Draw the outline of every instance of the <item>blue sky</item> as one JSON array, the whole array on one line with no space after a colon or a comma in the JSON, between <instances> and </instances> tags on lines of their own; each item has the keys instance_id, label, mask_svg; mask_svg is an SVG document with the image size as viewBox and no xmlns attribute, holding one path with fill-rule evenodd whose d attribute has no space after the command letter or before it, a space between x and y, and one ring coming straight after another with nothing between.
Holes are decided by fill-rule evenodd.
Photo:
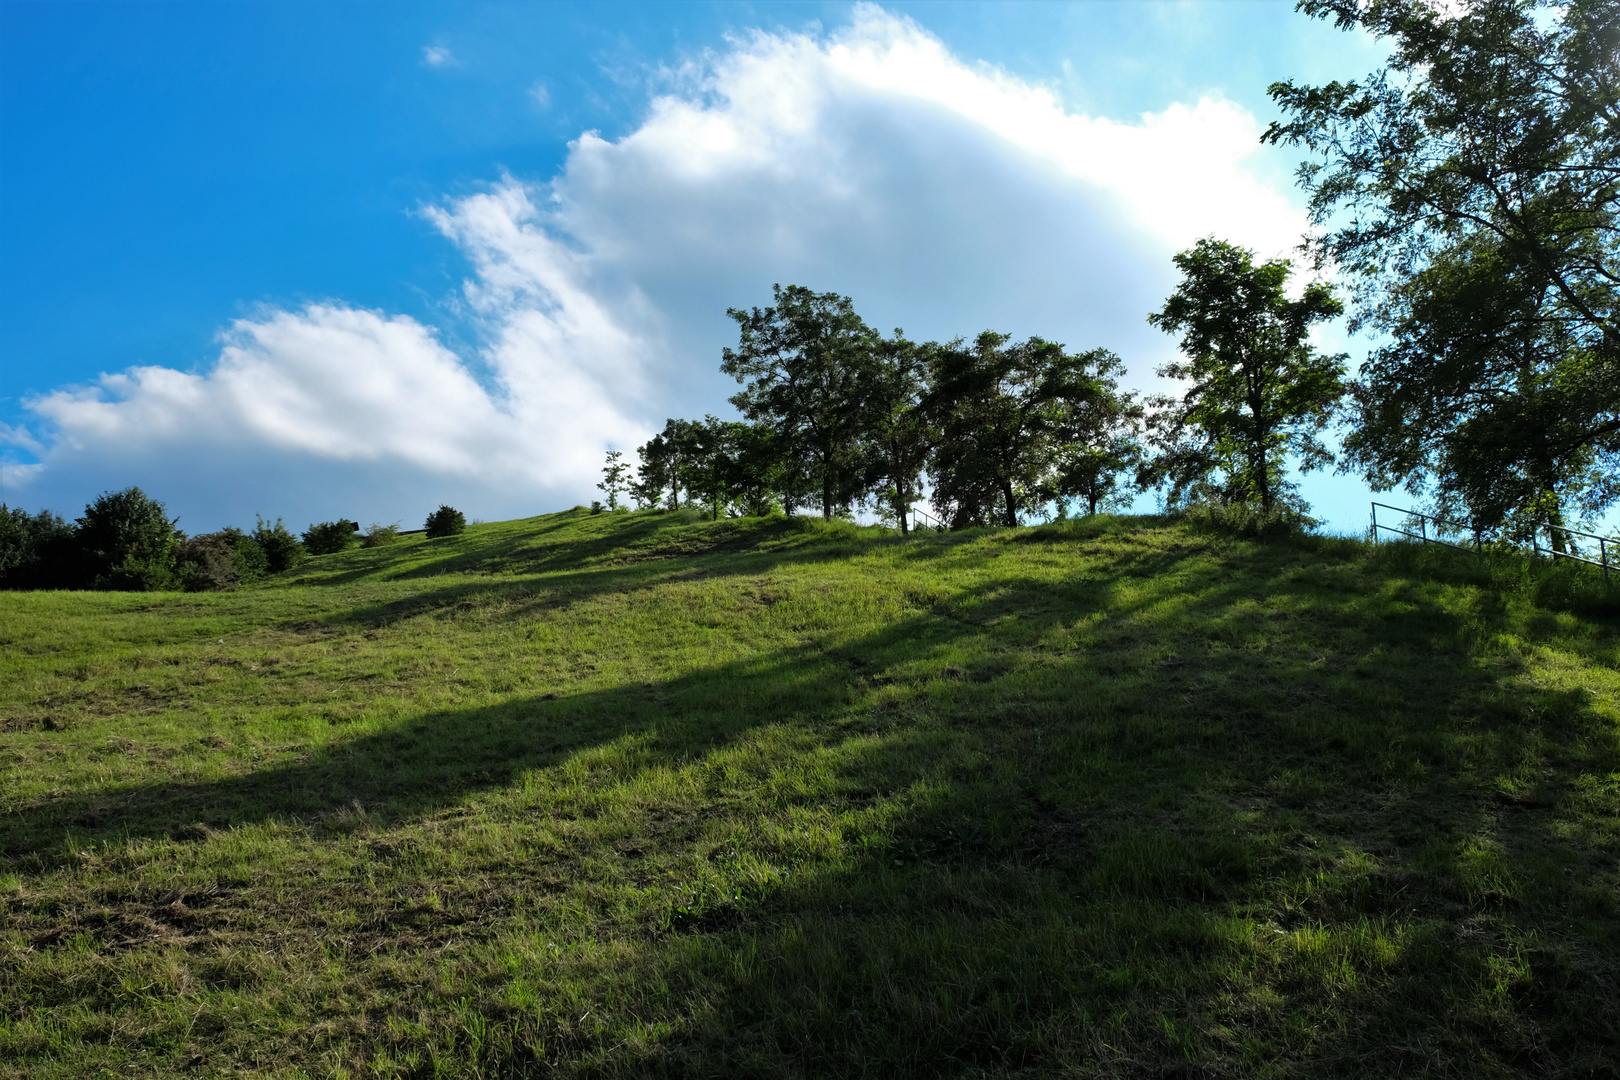
<instances>
[{"instance_id":1,"label":"blue sky","mask_svg":"<svg viewBox=\"0 0 1620 1080\"><path fill-rule=\"evenodd\" d=\"M1174 283L1168 255L1208 232L1284 255L1304 223L1289 152L1256 146L1270 80L1352 78L1378 66L1379 48L1272 2L972 4L0 4L0 436L0 501L73 514L98 491L137 482L170 505L191 532L280 514L296 527L329 516L414 522L443 500L489 520L587 501L605 447L631 447L667 416L726 411L718 352L735 337L724 308L766 302L773 280L850 293L870 322L937 339L993 328L1116 349L1144 388L1174 345L1144 322ZM1307 481L1307 492L1336 529L1362 527L1366 489L1343 478Z\"/></svg>"}]
</instances>

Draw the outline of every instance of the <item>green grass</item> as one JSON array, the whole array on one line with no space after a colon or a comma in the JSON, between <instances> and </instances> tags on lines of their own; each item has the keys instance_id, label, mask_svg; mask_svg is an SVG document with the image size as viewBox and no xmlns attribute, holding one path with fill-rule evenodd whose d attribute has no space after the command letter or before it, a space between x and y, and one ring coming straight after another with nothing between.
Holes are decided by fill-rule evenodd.
<instances>
[{"instance_id":1,"label":"green grass","mask_svg":"<svg viewBox=\"0 0 1620 1080\"><path fill-rule=\"evenodd\" d=\"M319 559L271 584L227 594L0 594L0 1076L114 1076L1596 1076L1620 1070L1620 742L1616 624L1592 575L1335 539L1248 543L1145 517L901 539L879 530L783 519L706 522L694 515L565 513Z\"/></svg>"}]
</instances>

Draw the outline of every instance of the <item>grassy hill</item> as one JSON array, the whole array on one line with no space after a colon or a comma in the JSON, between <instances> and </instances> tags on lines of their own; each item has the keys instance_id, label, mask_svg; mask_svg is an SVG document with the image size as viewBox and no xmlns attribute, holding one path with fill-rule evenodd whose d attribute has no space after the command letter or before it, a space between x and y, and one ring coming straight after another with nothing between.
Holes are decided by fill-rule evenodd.
<instances>
[{"instance_id":1,"label":"grassy hill","mask_svg":"<svg viewBox=\"0 0 1620 1080\"><path fill-rule=\"evenodd\" d=\"M1620 1067L1620 726L1616 625L1580 578L1529 574L1522 564L1325 538L1255 544L1145 517L913 538L819 522L565 513L319 559L265 586L224 594L0 594L0 1076L565 1076L1595 1076Z\"/></svg>"}]
</instances>

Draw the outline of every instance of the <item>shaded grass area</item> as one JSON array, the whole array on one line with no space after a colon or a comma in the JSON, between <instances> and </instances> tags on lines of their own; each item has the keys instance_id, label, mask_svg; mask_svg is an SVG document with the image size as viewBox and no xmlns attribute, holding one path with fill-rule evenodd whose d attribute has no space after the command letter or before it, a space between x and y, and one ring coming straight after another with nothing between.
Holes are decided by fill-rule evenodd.
<instances>
[{"instance_id":1,"label":"shaded grass area","mask_svg":"<svg viewBox=\"0 0 1620 1080\"><path fill-rule=\"evenodd\" d=\"M1615 625L1588 579L1534 572L1518 562L1335 540L1248 544L1138 517L900 540L878 530L779 519L709 523L692 514L558 515L317 560L284 582L223 595L6 594L0 624L0 1075L759 1076L1613 1076L1620 1051L1620 784Z\"/></svg>"}]
</instances>

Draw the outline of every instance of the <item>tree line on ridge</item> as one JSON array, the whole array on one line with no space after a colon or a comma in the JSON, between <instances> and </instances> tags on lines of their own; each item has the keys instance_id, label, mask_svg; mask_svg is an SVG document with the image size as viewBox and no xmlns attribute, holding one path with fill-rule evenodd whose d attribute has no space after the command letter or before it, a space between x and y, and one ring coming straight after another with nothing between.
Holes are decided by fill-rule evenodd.
<instances>
[{"instance_id":1,"label":"tree line on ridge","mask_svg":"<svg viewBox=\"0 0 1620 1080\"><path fill-rule=\"evenodd\" d=\"M642 507L699 505L712 515L815 512L830 518L864 507L904 531L924 498L943 527L994 526L1120 507L1138 491L1159 490L1167 507L1206 506L1256 523L1309 521L1288 467L1357 472L1378 492L1397 488L1464 529L1518 543L1545 529L1555 551L1570 544L1561 527L1598 522L1620 499L1620 8L1610 0L1471 0L1441 7L1422 0L1301 0L1301 11L1392 44L1387 65L1360 82L1273 83L1268 92L1284 114L1262 138L1307 151L1297 177L1309 197L1312 230L1302 242L1313 272L1332 271L1348 290L1351 330L1376 330L1379 342L1352 375L1346 355L1315 350L1311 330L1348 309L1325 281L1290 289L1291 264L1210 237L1174 257L1182 282L1149 322L1179 338L1181 358L1158 370L1177 390L1144 396L1119 386L1124 364L1114 353L987 331L970 340L918 343L868 327L845 296L779 285L768 307L731 310L740 338L720 364L743 387L731 400L742 419L670 420L635 456L611 450L601 486L611 510L627 495ZM151 587L224 579L200 568L240 551L245 581L257 567L356 541L350 523L325 523L296 538L278 523L185 539L141 491L104 494L76 524L0 506L0 586ZM147 538L119 548L107 535Z\"/></svg>"}]
</instances>

